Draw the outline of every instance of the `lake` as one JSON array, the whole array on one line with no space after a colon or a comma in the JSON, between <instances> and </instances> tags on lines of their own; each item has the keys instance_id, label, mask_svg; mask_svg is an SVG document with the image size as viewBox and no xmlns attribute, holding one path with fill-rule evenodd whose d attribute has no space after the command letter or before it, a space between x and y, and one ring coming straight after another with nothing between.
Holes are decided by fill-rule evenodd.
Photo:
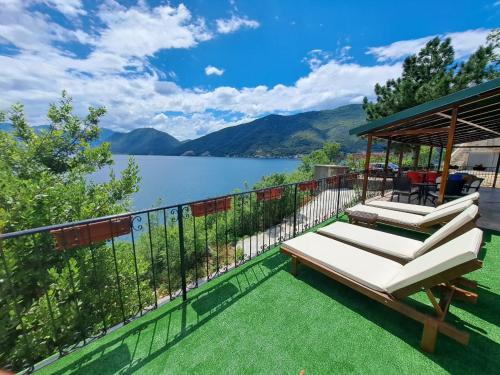
<instances>
[{"instance_id":1,"label":"lake","mask_svg":"<svg viewBox=\"0 0 500 375\"><path fill-rule=\"evenodd\" d=\"M251 189L252 185L259 180L262 176L277 172L290 172L297 168L299 161L290 159L264 159L242 158L203 157L160 156L143 156L139 155L134 157L139 166L141 179L139 192L133 196L133 208L137 210L157 206L160 198L163 205L170 205L228 194L236 189L245 190ZM116 164L112 167L118 177L127 164L128 155L113 155ZM92 175L91 180L98 182L103 182L109 180L109 168L103 168L102 170Z\"/></svg>"}]
</instances>

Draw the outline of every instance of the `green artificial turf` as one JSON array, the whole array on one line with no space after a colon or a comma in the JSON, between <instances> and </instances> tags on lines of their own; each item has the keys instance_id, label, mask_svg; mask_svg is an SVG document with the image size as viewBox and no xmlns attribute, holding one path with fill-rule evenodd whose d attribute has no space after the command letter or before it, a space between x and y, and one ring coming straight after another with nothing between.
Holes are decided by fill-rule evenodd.
<instances>
[{"instance_id":1,"label":"green artificial turf","mask_svg":"<svg viewBox=\"0 0 500 375\"><path fill-rule=\"evenodd\" d=\"M176 300L42 369L40 373L61 374L71 373L90 374L138 373L145 374L297 374L304 368L308 374L371 373L463 373L500 374L500 233L485 232L485 245L480 256L485 258L484 268L471 274L471 278L479 281L479 300L476 305L454 302L447 320L471 333L470 345L465 347L443 336L439 335L436 353L429 355L420 350L421 325L343 286L312 270L301 267L298 279L289 274L289 259L273 249L254 260L190 293L188 303ZM421 293L410 302L424 309L425 296Z\"/></svg>"}]
</instances>

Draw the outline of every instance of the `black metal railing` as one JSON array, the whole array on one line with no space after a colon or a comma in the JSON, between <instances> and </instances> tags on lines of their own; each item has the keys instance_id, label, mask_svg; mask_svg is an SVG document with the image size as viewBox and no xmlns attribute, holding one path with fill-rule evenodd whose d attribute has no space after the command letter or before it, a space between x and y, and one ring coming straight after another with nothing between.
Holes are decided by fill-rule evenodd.
<instances>
[{"instance_id":1,"label":"black metal railing","mask_svg":"<svg viewBox=\"0 0 500 375\"><path fill-rule=\"evenodd\" d=\"M365 173L351 173L343 175L232 194L216 198L69 223L19 231L0 235L0 327L0 368L21 369L33 369L36 362L53 355L60 356L108 332L111 328L124 324L167 302L179 297L186 300L188 291L250 260L281 242L301 234L315 226L342 214L347 207L359 202ZM368 181L368 197L379 195L384 181L371 176Z\"/></svg>"}]
</instances>

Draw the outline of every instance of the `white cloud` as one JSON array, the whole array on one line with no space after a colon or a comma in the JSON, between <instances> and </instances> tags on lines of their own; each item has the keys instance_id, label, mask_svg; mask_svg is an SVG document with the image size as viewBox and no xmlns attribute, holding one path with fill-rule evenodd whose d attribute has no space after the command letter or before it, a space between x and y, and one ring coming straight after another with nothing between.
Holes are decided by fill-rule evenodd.
<instances>
[{"instance_id":1,"label":"white cloud","mask_svg":"<svg viewBox=\"0 0 500 375\"><path fill-rule=\"evenodd\" d=\"M63 14L69 17L75 17L81 15L85 15L87 11L85 11L81 0L34 0L37 2L41 2L46 4L46 5L54 8Z\"/></svg>"},{"instance_id":2,"label":"white cloud","mask_svg":"<svg viewBox=\"0 0 500 375\"><path fill-rule=\"evenodd\" d=\"M210 65L206 67L205 68L205 73L207 76L211 75L215 75L219 76L223 75L224 71L224 69L221 69Z\"/></svg>"},{"instance_id":3,"label":"white cloud","mask_svg":"<svg viewBox=\"0 0 500 375\"><path fill-rule=\"evenodd\" d=\"M458 59L462 59L473 53L479 46L485 44L487 35L491 30L479 28L481 29L470 30L459 32L455 32L442 35L434 35L416 39L400 41L395 42L385 46L373 47L368 48L367 54L373 55L377 60L379 62L394 61L399 60L411 54L417 53L429 40L437 36L444 39L448 37L452 39L452 45L455 51L455 57Z\"/></svg>"},{"instance_id":4,"label":"white cloud","mask_svg":"<svg viewBox=\"0 0 500 375\"><path fill-rule=\"evenodd\" d=\"M5 108L18 101L25 103L29 119L35 124L47 124L46 113L48 104L56 100L64 88L74 97L77 114L84 115L90 105L104 105L109 110L101 125L119 130L130 130L137 127L150 126L166 131L181 139L195 138L207 133L270 113L288 113L329 108L351 103L359 103L364 95L372 96L374 84L401 75L401 63L388 57L375 66L364 66L349 61L349 46L342 47L333 53L317 50L307 56L312 71L288 85L279 84L272 87L261 85L239 88L223 86L210 90L198 88L185 88L176 83L175 73L169 71L159 72L149 62L148 57L163 49L176 48L191 48L213 37L202 19L195 18L184 5L149 7L144 3L128 8L109 0L97 10L102 24L88 32L75 28L69 29L57 24L47 16L27 9L24 1L0 0L2 15L0 19L0 43L11 43L20 51L12 55L0 55L0 108ZM87 56L77 57L60 46L66 42L78 42L87 45L90 51ZM229 21L223 23L222 30L229 32L241 27L257 27L258 23L245 19L247 23L231 26ZM465 37L460 43L465 51L471 38L463 33L453 33L456 38ZM205 74L220 74L223 69L207 65Z\"/></svg>"},{"instance_id":5,"label":"white cloud","mask_svg":"<svg viewBox=\"0 0 500 375\"><path fill-rule=\"evenodd\" d=\"M320 49L315 49L310 51L309 51L306 56L302 61L306 63L307 63L311 70L315 70L332 59L332 55L330 52L324 51Z\"/></svg>"},{"instance_id":6,"label":"white cloud","mask_svg":"<svg viewBox=\"0 0 500 375\"><path fill-rule=\"evenodd\" d=\"M241 17L234 15L228 19L217 19L216 21L217 31L222 34L226 34L234 32L242 28L250 28L254 29L259 27L260 25L258 21L249 19L245 17Z\"/></svg>"},{"instance_id":7,"label":"white cloud","mask_svg":"<svg viewBox=\"0 0 500 375\"><path fill-rule=\"evenodd\" d=\"M134 56L138 57L149 56L162 49L177 48L188 48L196 46L199 42L211 39L212 35L208 30L203 19L193 19L189 10L181 3L177 8L166 5L150 8L140 6L125 8L115 3L101 7L99 16L106 25L106 29L101 34L97 45L100 49L123 56Z\"/></svg>"}]
</instances>

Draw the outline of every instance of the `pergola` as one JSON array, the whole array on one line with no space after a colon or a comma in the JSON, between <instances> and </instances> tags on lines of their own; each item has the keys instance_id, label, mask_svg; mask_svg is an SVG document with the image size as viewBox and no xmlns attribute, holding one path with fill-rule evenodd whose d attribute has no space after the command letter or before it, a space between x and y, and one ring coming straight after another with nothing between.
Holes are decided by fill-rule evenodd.
<instances>
[{"instance_id":1,"label":"pergola","mask_svg":"<svg viewBox=\"0 0 500 375\"><path fill-rule=\"evenodd\" d=\"M387 145L385 163L385 171L387 167L391 142L397 142L414 145L424 145L432 147L446 148L443 166L438 202L443 203L453 147L460 144L500 137L500 78L498 78L402 111L381 119L370 122L350 130L350 134L367 137L367 147L362 199L365 201L368 181L368 174L373 138L387 139ZM496 166L495 177L498 173L500 161L500 156Z\"/></svg>"}]
</instances>

